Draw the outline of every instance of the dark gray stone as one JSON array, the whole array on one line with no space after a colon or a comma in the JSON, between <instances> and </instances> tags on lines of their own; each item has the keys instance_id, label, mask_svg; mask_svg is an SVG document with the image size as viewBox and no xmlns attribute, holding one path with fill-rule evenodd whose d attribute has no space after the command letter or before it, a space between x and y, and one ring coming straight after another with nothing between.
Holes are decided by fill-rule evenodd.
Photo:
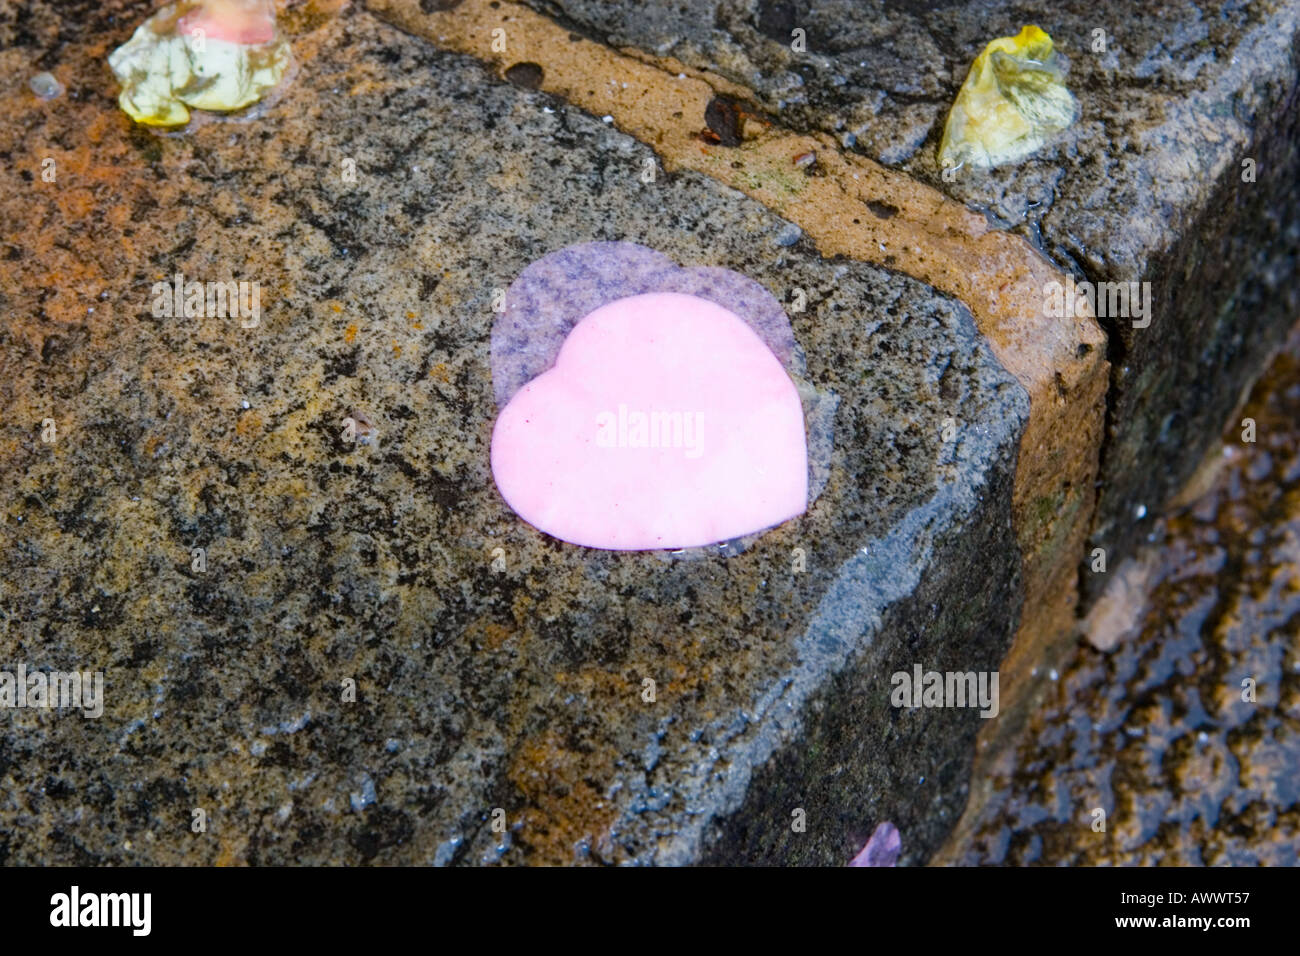
<instances>
[{"instance_id":1,"label":"dark gray stone","mask_svg":"<svg viewBox=\"0 0 1300 956\"><path fill-rule=\"evenodd\" d=\"M1018 621L1019 563L1008 515L1017 444L1028 411L1024 391L994 361L963 306L914 281L864 264L821 260L805 243L774 244L789 226L761 206L694 173L639 181L650 150L591 117L495 78L473 60L441 53L353 9L294 40L303 68L282 99L250 122L215 122L181 136L157 137L124 121L82 36L67 36L58 56L69 96L47 103L32 98L20 73L4 81L0 151L37 157L55 142L65 163L57 191L0 166L4 253L0 458L0 515L15 544L0 551L3 665L106 671L104 717L9 711L0 730L1 859L7 863L686 862L707 859L846 863L883 818L902 829L905 861L924 860L960 813L978 719L975 710L893 710L887 700L893 670L995 668ZM628 554L588 551L546 538L508 512L490 480L488 446L495 410L489 360L493 292L549 250L592 239L631 239L686 265L728 266L760 282L784 303L804 289L808 310L790 315L812 383L839 396L829 481L811 510L731 556ZM151 284L171 274L262 283L262 322L153 317ZM368 445L345 443L339 423L346 415L369 424ZM485 825L499 806L512 826L505 839ZM134 8L103 27L125 39ZM193 808L207 810L208 832L190 832ZM339 702L343 679L357 681L357 703ZM55 444L39 439L46 416L60 424ZM790 832L794 808L807 810L807 833ZM207 548L207 572L192 569L191 548ZM657 681L657 702L642 701L643 679ZM957 440L939 438L951 416Z\"/></svg>"},{"instance_id":2,"label":"dark gray stone","mask_svg":"<svg viewBox=\"0 0 1300 956\"><path fill-rule=\"evenodd\" d=\"M1004 0L922 3L875 0L680 0L670 4L630 5L614 0L526 0L593 35L709 69L754 91L755 100L788 127L833 131L845 145L901 168L986 214L995 226L1020 232L1080 281L1151 283L1153 315L1149 328L1134 329L1129 318L1105 318L1113 371L1094 544L1107 548L1112 568L1151 530L1151 521L1190 477L1244 392L1300 312L1297 259L1300 254L1300 53L1300 3L1290 0L1161 4L1072 0L1035 8ZM1077 124L1026 162L985 173L961 170L955 182L944 182L936 156L947 112L975 56L991 38L1014 34L1028 22L1045 28L1071 66L1068 82L1083 108ZM807 53L791 50L793 29L806 30ZM1255 161L1256 182L1243 182L1243 161ZM1084 573L1085 594L1105 580ZM1093 50L1102 30L1106 49Z\"/></svg>"}]
</instances>

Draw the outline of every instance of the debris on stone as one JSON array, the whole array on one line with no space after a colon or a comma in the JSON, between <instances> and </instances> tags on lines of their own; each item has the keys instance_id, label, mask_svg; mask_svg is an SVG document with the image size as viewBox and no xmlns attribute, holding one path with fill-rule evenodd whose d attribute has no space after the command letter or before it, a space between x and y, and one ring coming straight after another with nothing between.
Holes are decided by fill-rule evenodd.
<instances>
[{"instance_id":1,"label":"debris on stone","mask_svg":"<svg viewBox=\"0 0 1300 956\"><path fill-rule=\"evenodd\" d=\"M190 120L190 108L229 113L254 104L279 82L290 64L290 46L276 29L274 5L268 0L184 0L162 8L138 28L130 40L110 55L109 64L122 86L119 106L138 123L166 127L182 126Z\"/></svg>"},{"instance_id":2,"label":"debris on stone","mask_svg":"<svg viewBox=\"0 0 1300 956\"><path fill-rule=\"evenodd\" d=\"M29 87L36 96L43 100L55 99L65 91L63 86L50 72L42 72L32 77L29 81Z\"/></svg>"},{"instance_id":3,"label":"debris on stone","mask_svg":"<svg viewBox=\"0 0 1300 956\"><path fill-rule=\"evenodd\" d=\"M355 440L358 445L369 445L378 438L377 430L373 422L367 414L358 408L351 408L348 417L351 421Z\"/></svg>"},{"instance_id":4,"label":"debris on stone","mask_svg":"<svg viewBox=\"0 0 1300 956\"><path fill-rule=\"evenodd\" d=\"M1070 126L1079 116L1078 102L1065 85L1065 64L1055 51L1051 37L1035 25L1025 26L1016 37L1002 37L991 41L973 63L947 119L939 154L940 165L951 170L967 165L977 168L990 168L1023 160L1046 144L1050 138Z\"/></svg>"},{"instance_id":5,"label":"debris on stone","mask_svg":"<svg viewBox=\"0 0 1300 956\"><path fill-rule=\"evenodd\" d=\"M713 97L706 107L704 118L708 129L703 134L710 141L729 147L739 146L743 140L744 111L738 102L729 97L719 95Z\"/></svg>"},{"instance_id":6,"label":"debris on stone","mask_svg":"<svg viewBox=\"0 0 1300 956\"><path fill-rule=\"evenodd\" d=\"M811 172L812 168L816 165L817 159L816 152L812 150L796 155L793 160L793 164L797 168Z\"/></svg>"}]
</instances>

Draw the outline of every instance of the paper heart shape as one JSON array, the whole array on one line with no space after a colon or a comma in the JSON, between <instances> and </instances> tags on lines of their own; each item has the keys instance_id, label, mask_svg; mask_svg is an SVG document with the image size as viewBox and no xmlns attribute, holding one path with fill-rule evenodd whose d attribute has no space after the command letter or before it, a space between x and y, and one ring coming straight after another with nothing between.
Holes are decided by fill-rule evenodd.
<instances>
[{"instance_id":1,"label":"paper heart shape","mask_svg":"<svg viewBox=\"0 0 1300 956\"><path fill-rule=\"evenodd\" d=\"M509 506L526 521L546 533L570 543L609 550L676 549L714 544L771 527L805 512L807 500L807 448L802 408L796 386L773 353L742 319L713 301L677 293L651 293L622 298L595 309L572 329L552 367L519 390L501 412L492 437L491 464L498 487Z\"/></svg>"}]
</instances>

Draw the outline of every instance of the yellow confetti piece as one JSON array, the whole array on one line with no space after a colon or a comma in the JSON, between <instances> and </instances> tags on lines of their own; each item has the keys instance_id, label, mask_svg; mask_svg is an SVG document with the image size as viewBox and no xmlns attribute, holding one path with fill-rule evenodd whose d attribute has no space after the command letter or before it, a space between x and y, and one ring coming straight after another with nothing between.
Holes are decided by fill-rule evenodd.
<instances>
[{"instance_id":1,"label":"yellow confetti piece","mask_svg":"<svg viewBox=\"0 0 1300 956\"><path fill-rule=\"evenodd\" d=\"M290 45L275 31L273 6L260 0L187 0L164 7L139 27L129 41L109 55L109 64L122 86L118 104L137 122L157 126L178 126L189 122L191 108L224 112L239 110L256 102L281 79L290 62Z\"/></svg>"},{"instance_id":2,"label":"yellow confetti piece","mask_svg":"<svg viewBox=\"0 0 1300 956\"><path fill-rule=\"evenodd\" d=\"M1070 126L1079 116L1079 105L1064 83L1065 66L1055 51L1051 37L1035 25L1025 26L1017 36L994 39L976 58L948 116L939 154L940 164L947 169L964 166L987 168L1020 161L1040 149L1050 138Z\"/></svg>"}]
</instances>

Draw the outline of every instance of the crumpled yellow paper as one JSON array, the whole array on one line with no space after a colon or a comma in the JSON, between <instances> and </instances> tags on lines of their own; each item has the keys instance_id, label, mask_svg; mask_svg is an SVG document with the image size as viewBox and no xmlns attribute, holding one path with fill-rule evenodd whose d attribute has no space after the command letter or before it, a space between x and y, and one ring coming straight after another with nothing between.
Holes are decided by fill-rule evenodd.
<instances>
[{"instance_id":1,"label":"crumpled yellow paper","mask_svg":"<svg viewBox=\"0 0 1300 956\"><path fill-rule=\"evenodd\" d=\"M290 62L290 44L274 29L274 6L260 0L185 0L164 7L139 27L129 41L109 55L109 64L122 86L118 104L138 123L159 126L180 126L190 121L190 108L226 112L241 109L256 102L281 79Z\"/></svg>"},{"instance_id":2,"label":"crumpled yellow paper","mask_svg":"<svg viewBox=\"0 0 1300 956\"><path fill-rule=\"evenodd\" d=\"M989 168L1022 160L1042 147L1050 138L1070 126L1079 116L1078 102L1065 85L1065 66L1055 51L1051 37L1035 25L1025 26L1016 37L1001 37L990 42L974 62L949 114L939 152L940 165L949 169L967 165L977 168Z\"/></svg>"}]
</instances>

